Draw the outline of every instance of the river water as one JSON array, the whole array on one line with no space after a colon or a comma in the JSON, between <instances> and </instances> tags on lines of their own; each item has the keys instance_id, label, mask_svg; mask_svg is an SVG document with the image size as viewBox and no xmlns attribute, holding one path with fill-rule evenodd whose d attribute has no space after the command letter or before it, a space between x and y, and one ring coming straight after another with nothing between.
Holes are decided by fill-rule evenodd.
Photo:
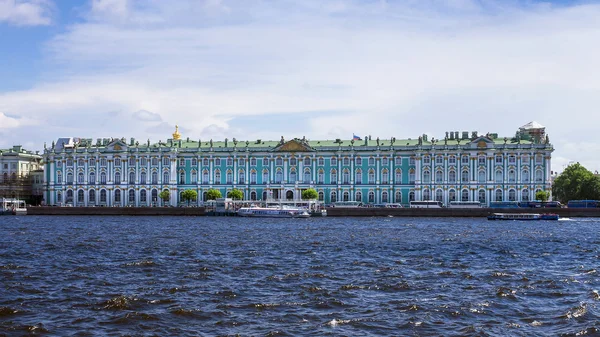
<instances>
[{"instance_id":1,"label":"river water","mask_svg":"<svg viewBox=\"0 0 600 337\"><path fill-rule=\"evenodd\" d=\"M566 335L597 334L600 327L600 278L598 271L600 260L600 219L518 222L463 218L348 218L264 219L212 217L118 217L0 216L0 336L44 335L55 336L222 336L226 335L279 336L388 336L392 335L497 336Z\"/></svg>"}]
</instances>

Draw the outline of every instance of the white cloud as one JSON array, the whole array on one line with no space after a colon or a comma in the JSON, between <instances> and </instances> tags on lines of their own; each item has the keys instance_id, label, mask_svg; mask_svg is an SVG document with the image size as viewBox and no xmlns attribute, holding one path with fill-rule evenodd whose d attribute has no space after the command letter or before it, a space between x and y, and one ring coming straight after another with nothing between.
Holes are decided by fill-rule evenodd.
<instances>
[{"instance_id":1,"label":"white cloud","mask_svg":"<svg viewBox=\"0 0 600 337\"><path fill-rule=\"evenodd\" d=\"M595 43L600 37L600 5L553 7L547 4L524 7L501 1L417 1L402 3L379 1L285 1L281 2L243 1L159 1L93 0L87 21L72 26L46 44L47 62L57 69L46 69L46 81L28 90L0 94L0 111L23 115L46 125L46 131L37 134L40 144L60 136L150 138L154 141L170 138L175 124L179 124L184 138L275 139L307 136L312 139L350 138L353 133L378 137L415 138L426 132L441 139L446 131L496 132L509 137L522 125L534 119L545 125L556 148L555 158L576 158L579 151L563 144L578 143L584 129L600 122L595 110L599 102L600 49ZM19 130L26 137L34 136L25 128ZM276 127L267 121L278 120ZM600 162L590 161L598 169Z\"/></svg>"},{"instance_id":2,"label":"white cloud","mask_svg":"<svg viewBox=\"0 0 600 337\"><path fill-rule=\"evenodd\" d=\"M49 25L51 22L51 16L53 7L53 3L49 0L0 0L0 23L5 21L11 24L22 26L26 26Z\"/></svg>"}]
</instances>

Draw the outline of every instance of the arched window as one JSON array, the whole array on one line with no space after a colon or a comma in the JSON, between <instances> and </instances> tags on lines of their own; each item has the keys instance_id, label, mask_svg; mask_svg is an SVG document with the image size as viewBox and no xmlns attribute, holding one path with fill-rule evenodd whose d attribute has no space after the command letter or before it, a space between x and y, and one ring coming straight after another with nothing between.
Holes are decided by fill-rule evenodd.
<instances>
[{"instance_id":1,"label":"arched window","mask_svg":"<svg viewBox=\"0 0 600 337\"><path fill-rule=\"evenodd\" d=\"M203 166L209 166L209 162L208 158L204 158L203 161Z\"/></svg>"},{"instance_id":2,"label":"arched window","mask_svg":"<svg viewBox=\"0 0 600 337\"><path fill-rule=\"evenodd\" d=\"M319 191L318 194L318 200L320 201L324 201L324 195L323 191Z\"/></svg>"},{"instance_id":3,"label":"arched window","mask_svg":"<svg viewBox=\"0 0 600 337\"><path fill-rule=\"evenodd\" d=\"M241 168L238 172L238 184L245 184L245 171L242 169Z\"/></svg>"},{"instance_id":4,"label":"arched window","mask_svg":"<svg viewBox=\"0 0 600 337\"><path fill-rule=\"evenodd\" d=\"M343 194L343 201L349 201L349 193L348 191L344 191Z\"/></svg>"},{"instance_id":5,"label":"arched window","mask_svg":"<svg viewBox=\"0 0 600 337\"><path fill-rule=\"evenodd\" d=\"M100 183L102 184L106 184L106 174L105 172L101 172L100 175Z\"/></svg>"},{"instance_id":6,"label":"arched window","mask_svg":"<svg viewBox=\"0 0 600 337\"><path fill-rule=\"evenodd\" d=\"M275 183L282 183L283 179L283 174L282 170L278 168L276 172L275 179Z\"/></svg>"},{"instance_id":7,"label":"arched window","mask_svg":"<svg viewBox=\"0 0 600 337\"><path fill-rule=\"evenodd\" d=\"M129 195L128 202L130 204L135 204L135 191L134 189L130 189L129 191Z\"/></svg>"},{"instance_id":8,"label":"arched window","mask_svg":"<svg viewBox=\"0 0 600 337\"><path fill-rule=\"evenodd\" d=\"M76 181L80 184L83 184L84 182L84 174L83 172L79 172L78 175L78 181Z\"/></svg>"},{"instance_id":9,"label":"arched window","mask_svg":"<svg viewBox=\"0 0 600 337\"><path fill-rule=\"evenodd\" d=\"M275 161L275 165L277 166L281 166L283 165L283 161L281 157L277 157Z\"/></svg>"},{"instance_id":10,"label":"arched window","mask_svg":"<svg viewBox=\"0 0 600 337\"><path fill-rule=\"evenodd\" d=\"M509 192L509 201L516 201L516 191L514 189L510 189Z\"/></svg>"},{"instance_id":11,"label":"arched window","mask_svg":"<svg viewBox=\"0 0 600 337\"><path fill-rule=\"evenodd\" d=\"M381 183L384 184L389 184L389 171L387 169L383 169L382 172L382 179Z\"/></svg>"},{"instance_id":12,"label":"arched window","mask_svg":"<svg viewBox=\"0 0 600 337\"><path fill-rule=\"evenodd\" d=\"M72 184L73 182L73 175L70 171L68 174L67 172L67 184Z\"/></svg>"},{"instance_id":13,"label":"arched window","mask_svg":"<svg viewBox=\"0 0 600 337\"><path fill-rule=\"evenodd\" d=\"M262 174L262 183L264 184L268 184L270 180L269 177L269 171L267 169L263 169Z\"/></svg>"},{"instance_id":14,"label":"arched window","mask_svg":"<svg viewBox=\"0 0 600 337\"><path fill-rule=\"evenodd\" d=\"M388 196L388 192L387 191L383 191L381 195L381 201L382 203L386 203L389 202Z\"/></svg>"},{"instance_id":15,"label":"arched window","mask_svg":"<svg viewBox=\"0 0 600 337\"><path fill-rule=\"evenodd\" d=\"M486 194L485 190L481 189L478 192L478 199L481 204L486 205Z\"/></svg>"},{"instance_id":16,"label":"arched window","mask_svg":"<svg viewBox=\"0 0 600 337\"><path fill-rule=\"evenodd\" d=\"M528 170L524 169L521 174L521 181L525 183L528 183L530 181L529 172Z\"/></svg>"},{"instance_id":17,"label":"arched window","mask_svg":"<svg viewBox=\"0 0 600 337\"><path fill-rule=\"evenodd\" d=\"M62 174L59 170L59 172L57 172L57 183L61 184L62 182Z\"/></svg>"},{"instance_id":18,"label":"arched window","mask_svg":"<svg viewBox=\"0 0 600 337\"><path fill-rule=\"evenodd\" d=\"M368 174L368 183L370 184L374 184L375 182L375 171L373 169L369 169Z\"/></svg>"},{"instance_id":19,"label":"arched window","mask_svg":"<svg viewBox=\"0 0 600 337\"><path fill-rule=\"evenodd\" d=\"M436 191L436 195L435 200L438 201L443 202L443 191L441 189L437 189Z\"/></svg>"},{"instance_id":20,"label":"arched window","mask_svg":"<svg viewBox=\"0 0 600 337\"><path fill-rule=\"evenodd\" d=\"M107 196L105 188L104 190L103 188L100 192L100 202L102 203L106 203L107 199Z\"/></svg>"},{"instance_id":21,"label":"arched window","mask_svg":"<svg viewBox=\"0 0 600 337\"><path fill-rule=\"evenodd\" d=\"M330 194L330 199L332 203L336 202L337 200L337 193L334 191L333 190Z\"/></svg>"},{"instance_id":22,"label":"arched window","mask_svg":"<svg viewBox=\"0 0 600 337\"><path fill-rule=\"evenodd\" d=\"M486 179L486 175L485 170L479 170L478 173L478 182L481 183L485 183Z\"/></svg>"},{"instance_id":23,"label":"arched window","mask_svg":"<svg viewBox=\"0 0 600 337\"><path fill-rule=\"evenodd\" d=\"M498 183L502 183L503 181L503 172L500 170L496 170L495 173L495 182Z\"/></svg>"},{"instance_id":24,"label":"arched window","mask_svg":"<svg viewBox=\"0 0 600 337\"><path fill-rule=\"evenodd\" d=\"M88 193L88 203L90 204L94 204L96 201L96 195L95 190L89 190Z\"/></svg>"},{"instance_id":25,"label":"arched window","mask_svg":"<svg viewBox=\"0 0 600 337\"><path fill-rule=\"evenodd\" d=\"M257 182L257 174L256 170L252 169L250 175L250 184L256 184ZM257 199L252 199L255 200Z\"/></svg>"},{"instance_id":26,"label":"arched window","mask_svg":"<svg viewBox=\"0 0 600 337\"><path fill-rule=\"evenodd\" d=\"M463 189L461 192L461 201L469 201L469 191L467 189Z\"/></svg>"},{"instance_id":27,"label":"arched window","mask_svg":"<svg viewBox=\"0 0 600 337\"><path fill-rule=\"evenodd\" d=\"M182 170L179 174L179 184L185 184L185 172L183 171Z\"/></svg>"},{"instance_id":28,"label":"arched window","mask_svg":"<svg viewBox=\"0 0 600 337\"><path fill-rule=\"evenodd\" d=\"M368 194L368 202L370 203L374 203L375 201L375 195L374 191L369 191Z\"/></svg>"},{"instance_id":29,"label":"arched window","mask_svg":"<svg viewBox=\"0 0 600 337\"><path fill-rule=\"evenodd\" d=\"M80 190L78 190L77 202L79 203L83 203L84 201L84 192L81 188Z\"/></svg>"},{"instance_id":30,"label":"arched window","mask_svg":"<svg viewBox=\"0 0 600 337\"><path fill-rule=\"evenodd\" d=\"M449 192L449 201L456 201L456 191L454 189L450 189Z\"/></svg>"},{"instance_id":31,"label":"arched window","mask_svg":"<svg viewBox=\"0 0 600 337\"><path fill-rule=\"evenodd\" d=\"M402 195L401 191L396 191L395 194L395 198L394 202L397 203L402 203Z\"/></svg>"},{"instance_id":32,"label":"arched window","mask_svg":"<svg viewBox=\"0 0 600 337\"><path fill-rule=\"evenodd\" d=\"M394 183L397 184L402 184L402 170L400 169L396 169L395 172L395 176Z\"/></svg>"},{"instance_id":33,"label":"arched window","mask_svg":"<svg viewBox=\"0 0 600 337\"><path fill-rule=\"evenodd\" d=\"M151 193L152 200L153 206L156 206L156 204L158 200L158 191L157 189L153 189Z\"/></svg>"},{"instance_id":34,"label":"arched window","mask_svg":"<svg viewBox=\"0 0 600 337\"><path fill-rule=\"evenodd\" d=\"M362 171L361 169L357 169L355 173L355 184L362 184Z\"/></svg>"},{"instance_id":35,"label":"arched window","mask_svg":"<svg viewBox=\"0 0 600 337\"><path fill-rule=\"evenodd\" d=\"M429 171L428 170L424 170L426 171L423 171L423 183L430 183L431 181L431 175ZM430 199L425 199L428 200Z\"/></svg>"},{"instance_id":36,"label":"arched window","mask_svg":"<svg viewBox=\"0 0 600 337\"><path fill-rule=\"evenodd\" d=\"M197 184L198 180L197 182L197 172L194 170L192 170L191 175L191 183L193 184Z\"/></svg>"},{"instance_id":37,"label":"arched window","mask_svg":"<svg viewBox=\"0 0 600 337\"><path fill-rule=\"evenodd\" d=\"M121 167L121 159L119 158L115 158L114 161L114 166L117 167Z\"/></svg>"},{"instance_id":38,"label":"arched window","mask_svg":"<svg viewBox=\"0 0 600 337\"><path fill-rule=\"evenodd\" d=\"M203 170L202 177L202 183L204 184L208 184L210 179L209 178L209 171L207 170Z\"/></svg>"},{"instance_id":39,"label":"arched window","mask_svg":"<svg viewBox=\"0 0 600 337\"><path fill-rule=\"evenodd\" d=\"M529 201L529 190L527 189L523 189L521 193L521 200L524 201Z\"/></svg>"},{"instance_id":40,"label":"arched window","mask_svg":"<svg viewBox=\"0 0 600 337\"><path fill-rule=\"evenodd\" d=\"M508 181L511 183L515 183L516 181L516 173L513 169L509 170L508 177Z\"/></svg>"},{"instance_id":41,"label":"arched window","mask_svg":"<svg viewBox=\"0 0 600 337\"><path fill-rule=\"evenodd\" d=\"M129 171L129 184L135 184L135 172L131 171L130 173Z\"/></svg>"},{"instance_id":42,"label":"arched window","mask_svg":"<svg viewBox=\"0 0 600 337\"><path fill-rule=\"evenodd\" d=\"M415 201L415 193L414 191L410 191L408 195L409 199L409 203L411 201Z\"/></svg>"},{"instance_id":43,"label":"arched window","mask_svg":"<svg viewBox=\"0 0 600 337\"><path fill-rule=\"evenodd\" d=\"M297 181L297 176L296 171L297 170L293 169L290 171L289 182L293 184L294 183Z\"/></svg>"},{"instance_id":44,"label":"arched window","mask_svg":"<svg viewBox=\"0 0 600 337\"><path fill-rule=\"evenodd\" d=\"M214 180L215 178L214 184L221 184L221 174L219 170L216 170L214 174Z\"/></svg>"},{"instance_id":45,"label":"arched window","mask_svg":"<svg viewBox=\"0 0 600 337\"><path fill-rule=\"evenodd\" d=\"M158 184L158 173L157 171L153 171L151 175L152 183L153 184Z\"/></svg>"},{"instance_id":46,"label":"arched window","mask_svg":"<svg viewBox=\"0 0 600 337\"><path fill-rule=\"evenodd\" d=\"M309 166L311 165L311 161L310 157L305 157L304 160L304 164L305 166Z\"/></svg>"},{"instance_id":47,"label":"arched window","mask_svg":"<svg viewBox=\"0 0 600 337\"><path fill-rule=\"evenodd\" d=\"M96 177L95 172L90 172L89 175L89 183L91 184L95 184L96 182Z\"/></svg>"},{"instance_id":48,"label":"arched window","mask_svg":"<svg viewBox=\"0 0 600 337\"><path fill-rule=\"evenodd\" d=\"M362 201L362 193L361 191L357 191L355 194L355 201L363 202Z\"/></svg>"},{"instance_id":49,"label":"arched window","mask_svg":"<svg viewBox=\"0 0 600 337\"><path fill-rule=\"evenodd\" d=\"M163 173L162 184L169 184L170 182L170 177L169 177L170 175L168 171L164 171Z\"/></svg>"},{"instance_id":50,"label":"arched window","mask_svg":"<svg viewBox=\"0 0 600 337\"><path fill-rule=\"evenodd\" d=\"M290 166L297 166L297 159L295 157L291 157L290 160Z\"/></svg>"},{"instance_id":51,"label":"arched window","mask_svg":"<svg viewBox=\"0 0 600 337\"><path fill-rule=\"evenodd\" d=\"M502 201L503 197L502 194L502 190L498 189L495 192L495 201Z\"/></svg>"},{"instance_id":52,"label":"arched window","mask_svg":"<svg viewBox=\"0 0 600 337\"><path fill-rule=\"evenodd\" d=\"M448 179L449 183L455 183L456 181L456 172L454 170L450 170L448 174Z\"/></svg>"},{"instance_id":53,"label":"arched window","mask_svg":"<svg viewBox=\"0 0 600 337\"><path fill-rule=\"evenodd\" d=\"M81 167L85 166L85 162L84 159L78 159L78 166ZM115 158L115 166L117 162Z\"/></svg>"},{"instance_id":54,"label":"arched window","mask_svg":"<svg viewBox=\"0 0 600 337\"><path fill-rule=\"evenodd\" d=\"M305 168L304 170L304 174L303 181L306 185L307 184L311 182L311 172L310 168Z\"/></svg>"},{"instance_id":55,"label":"arched window","mask_svg":"<svg viewBox=\"0 0 600 337\"><path fill-rule=\"evenodd\" d=\"M67 190L66 195L66 203L73 203L73 191L71 190Z\"/></svg>"},{"instance_id":56,"label":"arched window","mask_svg":"<svg viewBox=\"0 0 600 337\"><path fill-rule=\"evenodd\" d=\"M423 192L423 200L430 200L430 193L429 189L424 189Z\"/></svg>"},{"instance_id":57,"label":"arched window","mask_svg":"<svg viewBox=\"0 0 600 337\"><path fill-rule=\"evenodd\" d=\"M115 184L120 184L121 182L121 173L119 172L115 172Z\"/></svg>"},{"instance_id":58,"label":"arched window","mask_svg":"<svg viewBox=\"0 0 600 337\"><path fill-rule=\"evenodd\" d=\"M362 166L362 159L361 157L356 157L355 159L357 167L358 166Z\"/></svg>"},{"instance_id":59,"label":"arched window","mask_svg":"<svg viewBox=\"0 0 600 337\"><path fill-rule=\"evenodd\" d=\"M257 195L256 191L252 191L250 194L250 199L253 200L257 200Z\"/></svg>"},{"instance_id":60,"label":"arched window","mask_svg":"<svg viewBox=\"0 0 600 337\"><path fill-rule=\"evenodd\" d=\"M323 169L319 169L317 177L318 181L318 184L323 184L324 182L324 171Z\"/></svg>"},{"instance_id":61,"label":"arched window","mask_svg":"<svg viewBox=\"0 0 600 337\"><path fill-rule=\"evenodd\" d=\"M330 183L333 184L337 184L337 171L336 169L332 169L330 175Z\"/></svg>"},{"instance_id":62,"label":"arched window","mask_svg":"<svg viewBox=\"0 0 600 337\"><path fill-rule=\"evenodd\" d=\"M539 169L535 171L535 182L542 182L543 180L543 174L542 170L539 170Z\"/></svg>"},{"instance_id":63,"label":"arched window","mask_svg":"<svg viewBox=\"0 0 600 337\"><path fill-rule=\"evenodd\" d=\"M57 194L57 202L60 202L58 203L62 202L62 194L63 193L59 192Z\"/></svg>"},{"instance_id":64,"label":"arched window","mask_svg":"<svg viewBox=\"0 0 600 337\"><path fill-rule=\"evenodd\" d=\"M344 184L349 184L350 182L350 174L349 170L345 168L343 171L342 182Z\"/></svg>"},{"instance_id":65,"label":"arched window","mask_svg":"<svg viewBox=\"0 0 600 337\"><path fill-rule=\"evenodd\" d=\"M119 189L115 190L114 195L114 200L116 204L120 204L121 202L121 190L117 190Z\"/></svg>"},{"instance_id":66,"label":"arched window","mask_svg":"<svg viewBox=\"0 0 600 337\"><path fill-rule=\"evenodd\" d=\"M463 170L461 173L461 182L468 182L469 180L469 171L467 170Z\"/></svg>"},{"instance_id":67,"label":"arched window","mask_svg":"<svg viewBox=\"0 0 600 337\"><path fill-rule=\"evenodd\" d=\"M142 189L140 192L140 202L145 204L147 201L147 193L145 189Z\"/></svg>"},{"instance_id":68,"label":"arched window","mask_svg":"<svg viewBox=\"0 0 600 337\"><path fill-rule=\"evenodd\" d=\"M409 171L409 184L414 184L415 182L415 173L414 169L411 168Z\"/></svg>"},{"instance_id":69,"label":"arched window","mask_svg":"<svg viewBox=\"0 0 600 337\"><path fill-rule=\"evenodd\" d=\"M441 170L437 170L435 173L435 182L438 183L442 183L443 181L443 172Z\"/></svg>"}]
</instances>

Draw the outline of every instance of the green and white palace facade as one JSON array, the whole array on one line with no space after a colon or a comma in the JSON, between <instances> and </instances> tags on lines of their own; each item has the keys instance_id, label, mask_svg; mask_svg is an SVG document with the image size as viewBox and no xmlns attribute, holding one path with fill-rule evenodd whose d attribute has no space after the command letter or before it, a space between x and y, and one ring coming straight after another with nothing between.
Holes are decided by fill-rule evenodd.
<instances>
[{"instance_id":1,"label":"green and white palace facade","mask_svg":"<svg viewBox=\"0 0 600 337\"><path fill-rule=\"evenodd\" d=\"M532 122L518 129L512 137L499 137L495 134L480 135L476 132L447 132L443 138L435 139L423 135L414 139L383 139L368 137L361 139L309 140L304 138L282 139L276 141L227 139L220 141L183 139L177 130L168 141L138 143L135 139L116 138L104 139L60 138L44 151L44 203L49 205L96 206L163 206L159 193L168 190L171 197L164 203L173 206L184 204L181 193L189 189L198 192L198 200L191 203L201 205L209 189L218 189L224 197L232 189L241 190L247 200L284 199L300 199L302 190L313 188L325 204L340 201L360 201L365 204L400 203L407 205L413 200L438 200L446 204L451 201L480 201L488 206L491 201L521 201L534 200L536 191L551 189L551 156L553 149L542 125Z\"/></svg>"}]
</instances>

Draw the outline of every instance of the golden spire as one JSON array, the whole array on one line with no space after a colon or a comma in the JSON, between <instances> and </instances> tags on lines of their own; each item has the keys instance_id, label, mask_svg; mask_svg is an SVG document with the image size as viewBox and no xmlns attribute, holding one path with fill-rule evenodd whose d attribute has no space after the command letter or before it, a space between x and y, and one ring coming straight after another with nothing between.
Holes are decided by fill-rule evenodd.
<instances>
[{"instance_id":1,"label":"golden spire","mask_svg":"<svg viewBox=\"0 0 600 337\"><path fill-rule=\"evenodd\" d=\"M178 125L175 126L175 132L171 135L173 136L173 140L179 140L181 137L181 135L178 130Z\"/></svg>"}]
</instances>

